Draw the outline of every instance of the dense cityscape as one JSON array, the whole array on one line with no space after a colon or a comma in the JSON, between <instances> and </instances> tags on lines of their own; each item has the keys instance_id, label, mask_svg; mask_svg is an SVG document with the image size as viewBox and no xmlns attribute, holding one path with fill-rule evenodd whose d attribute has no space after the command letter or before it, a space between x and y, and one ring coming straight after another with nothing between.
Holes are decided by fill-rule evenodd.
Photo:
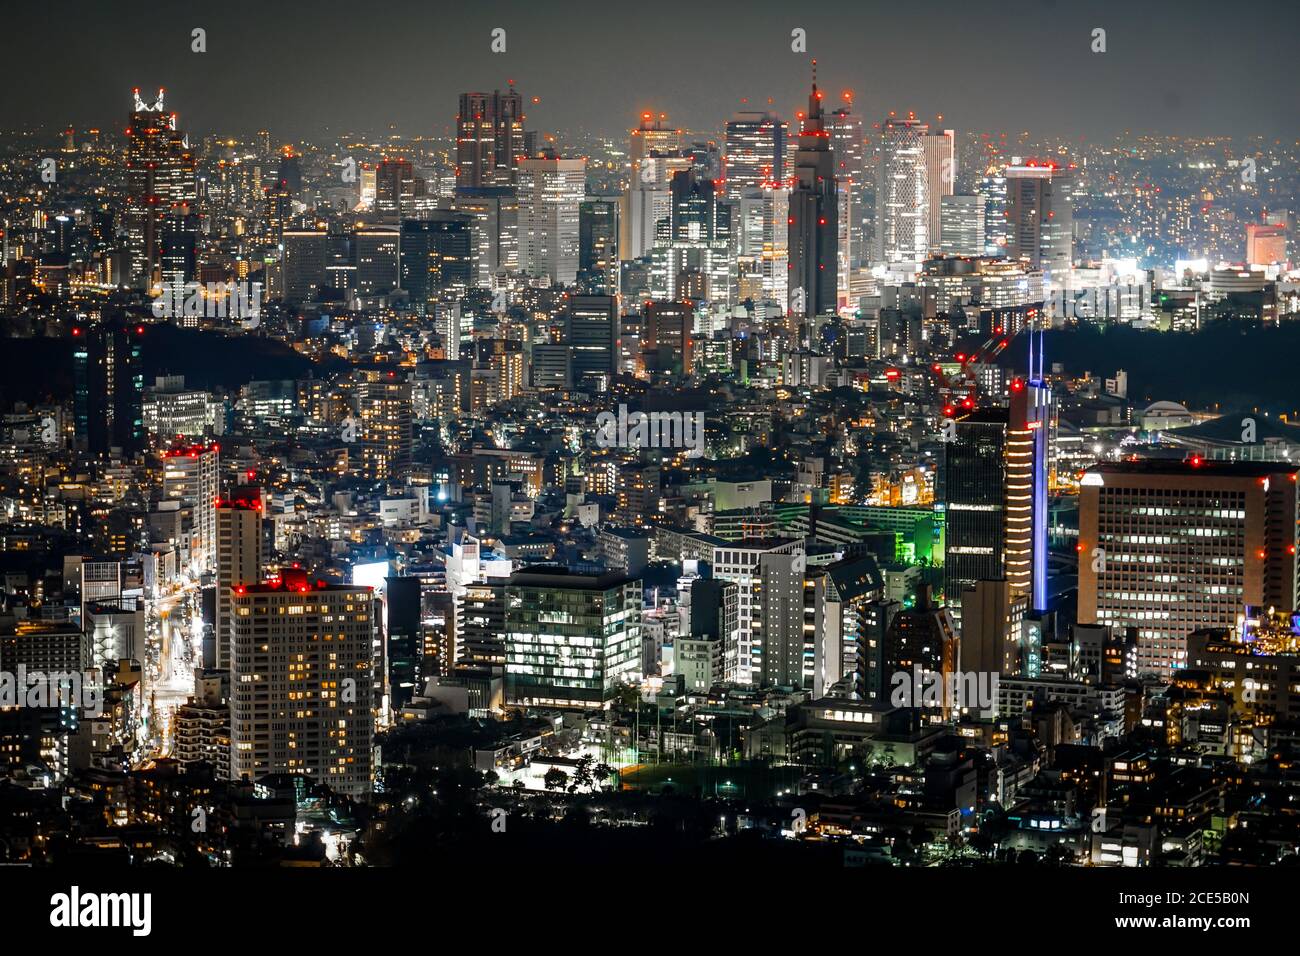
<instances>
[{"instance_id":1,"label":"dense cityscape","mask_svg":"<svg viewBox=\"0 0 1300 956\"><path fill-rule=\"evenodd\" d=\"M171 89L123 87L99 123L0 128L0 863L20 866L382 867L493 853L493 839L600 863L624 854L851 869L1031 865L1056 868L1270 866L1300 863L1300 565L1300 413L1291 368L1300 330L1300 138L1221 134L1211 114L1199 136L1134 130L1106 136L966 128L943 116L863 106L801 28L776 25L777 55L797 57L804 80L689 130L643 98L579 127L548 122L548 104L492 58L506 51L506 31L484 31L482 82L426 92L427 124L304 134L197 126ZM1105 29L1074 41L1104 55ZM184 38L205 54L205 29Z\"/></svg>"}]
</instances>

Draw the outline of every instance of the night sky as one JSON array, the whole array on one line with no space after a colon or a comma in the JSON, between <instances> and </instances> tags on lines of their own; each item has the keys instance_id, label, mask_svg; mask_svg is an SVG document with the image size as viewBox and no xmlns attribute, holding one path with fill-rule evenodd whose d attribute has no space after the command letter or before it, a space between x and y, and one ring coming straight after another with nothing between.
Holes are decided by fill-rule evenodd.
<instances>
[{"instance_id":1,"label":"night sky","mask_svg":"<svg viewBox=\"0 0 1300 956\"><path fill-rule=\"evenodd\" d=\"M812 56L828 92L855 91L856 110L873 122L893 108L962 130L1099 137L1131 131L1295 137L1300 130L1300 14L1294 0L1256 0L1243 4L1194 0L1010 0L999 2L841 0L809 3L608 0L604 2L445 3L432 0L153 2L37 2L12 0L1 8L0 42L7 81L0 88L0 128L124 125L131 87L164 88L185 129L197 133L245 133L268 127L280 140L313 135L325 129L374 132L394 123L402 134L447 133L460 91L503 87L508 78L540 104L531 107L528 126L545 131L579 128L612 134L629 128L643 109L666 111L674 126L715 131L734 110L772 106L788 118L805 100ZM790 30L807 30L808 55L790 52ZM507 29L507 53L489 52L492 28ZM193 27L207 29L207 53L190 52ZM1107 53L1090 52L1093 28L1106 29Z\"/></svg>"}]
</instances>

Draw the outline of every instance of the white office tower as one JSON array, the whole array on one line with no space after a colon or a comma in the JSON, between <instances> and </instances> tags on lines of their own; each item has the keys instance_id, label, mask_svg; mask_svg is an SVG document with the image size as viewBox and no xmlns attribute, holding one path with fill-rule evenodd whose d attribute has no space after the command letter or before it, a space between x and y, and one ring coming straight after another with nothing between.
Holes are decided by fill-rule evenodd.
<instances>
[{"instance_id":1,"label":"white office tower","mask_svg":"<svg viewBox=\"0 0 1300 956\"><path fill-rule=\"evenodd\" d=\"M649 255L655 244L660 223L668 219L671 213L671 198L670 183L675 173L691 169L691 158L678 155L656 155L642 157L636 164L636 171L621 199L620 213L620 259L625 261Z\"/></svg>"},{"instance_id":2,"label":"white office tower","mask_svg":"<svg viewBox=\"0 0 1300 956\"><path fill-rule=\"evenodd\" d=\"M762 565L764 555L781 555L803 559L804 552L802 540L768 538L763 539L746 539L716 546L713 552L714 577L718 580L734 582L739 589L738 621L734 640L729 640L724 652L724 667L725 681L751 685L762 678L763 657L764 573Z\"/></svg>"},{"instance_id":3,"label":"white office tower","mask_svg":"<svg viewBox=\"0 0 1300 956\"><path fill-rule=\"evenodd\" d=\"M875 227L872 262L890 264L922 262L929 252L929 210L926 153L927 125L912 119L903 120L891 117L882 124L877 179Z\"/></svg>"},{"instance_id":4,"label":"white office tower","mask_svg":"<svg viewBox=\"0 0 1300 956\"><path fill-rule=\"evenodd\" d=\"M234 612L231 716L232 778L256 780L268 774L301 774L351 797L370 793L373 781L374 614L371 588L308 582L304 573L287 574L280 581L233 588L231 598Z\"/></svg>"},{"instance_id":5,"label":"white office tower","mask_svg":"<svg viewBox=\"0 0 1300 956\"><path fill-rule=\"evenodd\" d=\"M784 180L787 124L773 112L744 111L736 113L727 123L725 132L724 177L727 198L735 198L750 190L759 189L764 183Z\"/></svg>"},{"instance_id":6,"label":"white office tower","mask_svg":"<svg viewBox=\"0 0 1300 956\"><path fill-rule=\"evenodd\" d=\"M942 198L954 194L957 171L955 148L955 135L953 130L934 130L927 132L923 138L927 179L927 198L928 214L927 229L930 252L938 251L941 243L942 222L941 218Z\"/></svg>"},{"instance_id":7,"label":"white office tower","mask_svg":"<svg viewBox=\"0 0 1300 956\"><path fill-rule=\"evenodd\" d=\"M1063 278L1070 269L1072 257L1072 190L1073 176L1071 171L1052 162L1041 163L1030 161L1022 165L1008 166L1005 172L1007 196L1007 257L1027 260L1031 267L1039 268L1050 277Z\"/></svg>"},{"instance_id":8,"label":"white office tower","mask_svg":"<svg viewBox=\"0 0 1300 956\"><path fill-rule=\"evenodd\" d=\"M831 141L839 202L838 219L839 233L837 249L839 256L839 276L842 285L846 284L852 269L865 263L868 257L864 242L864 211L862 197L865 180L865 145L862 117L851 112L847 105L830 113L828 125Z\"/></svg>"},{"instance_id":9,"label":"white office tower","mask_svg":"<svg viewBox=\"0 0 1300 956\"><path fill-rule=\"evenodd\" d=\"M519 211L519 260L521 271L567 285L576 281L579 258L579 227L580 205L585 196L585 159L534 158L520 161L517 172Z\"/></svg>"},{"instance_id":10,"label":"white office tower","mask_svg":"<svg viewBox=\"0 0 1300 956\"><path fill-rule=\"evenodd\" d=\"M948 195L941 198L940 253L945 256L983 256L985 247L985 198L979 195Z\"/></svg>"}]
</instances>

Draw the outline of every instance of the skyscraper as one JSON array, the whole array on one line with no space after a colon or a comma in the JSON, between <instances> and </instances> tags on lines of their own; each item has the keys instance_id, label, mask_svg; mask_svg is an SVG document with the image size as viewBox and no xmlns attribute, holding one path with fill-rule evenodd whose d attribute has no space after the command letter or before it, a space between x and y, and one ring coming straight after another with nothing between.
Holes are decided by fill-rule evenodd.
<instances>
[{"instance_id":1,"label":"skyscraper","mask_svg":"<svg viewBox=\"0 0 1300 956\"><path fill-rule=\"evenodd\" d=\"M1235 632L1246 607L1295 609L1297 597L1297 466L1276 462L1231 462L1190 457L1186 460L1141 460L1099 464L1085 472L1080 484L1079 623L1137 628L1139 670L1168 676L1187 665L1187 635L1200 628L1226 628Z\"/></svg>"},{"instance_id":2,"label":"skyscraper","mask_svg":"<svg viewBox=\"0 0 1300 956\"><path fill-rule=\"evenodd\" d=\"M143 409L144 390L142 350L145 326L126 324L120 320L111 320L97 325L76 325L72 327L75 392L74 407L75 436L78 447L93 455L105 455L115 446L129 456L141 450L146 442Z\"/></svg>"},{"instance_id":3,"label":"skyscraper","mask_svg":"<svg viewBox=\"0 0 1300 956\"><path fill-rule=\"evenodd\" d=\"M929 251L937 251L940 247L942 235L942 198L953 194L957 174L954 131L941 129L929 130L928 128L923 138L927 186L926 194L927 206L927 238Z\"/></svg>"},{"instance_id":4,"label":"skyscraper","mask_svg":"<svg viewBox=\"0 0 1300 956\"><path fill-rule=\"evenodd\" d=\"M577 276L579 256L579 230L580 206L585 196L585 159L549 158L526 158L518 164L519 210L519 265L521 270L535 276L546 277L553 283L572 284Z\"/></svg>"},{"instance_id":5,"label":"skyscraper","mask_svg":"<svg viewBox=\"0 0 1300 956\"><path fill-rule=\"evenodd\" d=\"M1030 161L1024 165L1008 167L1005 172L1007 200L1007 257L1026 259L1030 265L1052 275L1068 272L1072 262L1072 237L1073 223L1071 187L1072 175L1071 171L1052 162L1040 163Z\"/></svg>"},{"instance_id":6,"label":"skyscraper","mask_svg":"<svg viewBox=\"0 0 1300 956\"><path fill-rule=\"evenodd\" d=\"M786 176L785 159L787 124L773 112L743 111L737 113L727 122L725 131L724 178L727 197L733 198L747 191L760 188L764 183L782 181Z\"/></svg>"},{"instance_id":7,"label":"skyscraper","mask_svg":"<svg viewBox=\"0 0 1300 956\"><path fill-rule=\"evenodd\" d=\"M812 316L834 314L837 308L837 274L838 207L834 161L829 132L825 126L822 104L823 94L814 81L809 99L808 114L801 129L792 165L793 186L790 193L788 243L789 264L788 313L793 316Z\"/></svg>"},{"instance_id":8,"label":"skyscraper","mask_svg":"<svg viewBox=\"0 0 1300 956\"><path fill-rule=\"evenodd\" d=\"M127 130L128 141L126 157L127 187L125 218L132 285L144 288L151 286L159 269L163 246L164 220L170 215L179 215L184 222L196 205L195 157L184 134L177 127L177 114L165 112L163 89L152 105L142 101L138 89L134 91L134 107L130 114Z\"/></svg>"},{"instance_id":9,"label":"skyscraper","mask_svg":"<svg viewBox=\"0 0 1300 956\"><path fill-rule=\"evenodd\" d=\"M575 386L600 389L601 384L607 387L617 369L619 328L618 321L618 302L614 296L586 296L576 295L570 297L569 306L565 313L565 344L570 347L572 354L572 378Z\"/></svg>"},{"instance_id":10,"label":"skyscraper","mask_svg":"<svg viewBox=\"0 0 1300 956\"><path fill-rule=\"evenodd\" d=\"M235 489L230 496L217 502L215 508L217 535L215 613L214 626L214 651L210 658L206 653L204 665L227 671L231 666L233 605L232 598L235 587L261 582L263 564L262 545L262 498L260 488L248 486Z\"/></svg>"},{"instance_id":11,"label":"skyscraper","mask_svg":"<svg viewBox=\"0 0 1300 956\"><path fill-rule=\"evenodd\" d=\"M978 195L944 195L940 203L940 217L941 221L939 251L942 255L972 257L985 255L985 197Z\"/></svg>"},{"instance_id":12,"label":"skyscraper","mask_svg":"<svg viewBox=\"0 0 1300 956\"><path fill-rule=\"evenodd\" d=\"M511 88L504 92L461 94L457 119L456 184L473 188L514 184L516 167L527 154L524 125L523 98L517 90Z\"/></svg>"},{"instance_id":13,"label":"skyscraper","mask_svg":"<svg viewBox=\"0 0 1300 956\"><path fill-rule=\"evenodd\" d=\"M597 294L617 294L620 270L618 253L620 200L616 197L587 199L581 203L579 214L579 273L585 282L587 291Z\"/></svg>"},{"instance_id":14,"label":"skyscraper","mask_svg":"<svg viewBox=\"0 0 1300 956\"><path fill-rule=\"evenodd\" d=\"M472 219L469 215L437 210L428 214L427 218L403 220L401 227L400 269L402 289L406 291L416 311L425 311L445 293L463 293L474 284Z\"/></svg>"},{"instance_id":15,"label":"skyscraper","mask_svg":"<svg viewBox=\"0 0 1300 956\"><path fill-rule=\"evenodd\" d=\"M652 112L644 112L641 116L639 126L631 131L629 155L631 163L631 180L634 185L643 178L641 172L644 159L651 156L675 156L680 152L682 131L665 126L666 114L660 114L657 118Z\"/></svg>"},{"instance_id":16,"label":"skyscraper","mask_svg":"<svg viewBox=\"0 0 1300 956\"><path fill-rule=\"evenodd\" d=\"M831 145L835 159L835 172L838 201L838 268L840 284L846 289L851 270L864 262L867 254L863 244L864 228L862 194L865 175L864 137L862 117L852 112L848 93L845 93L846 105L831 112L828 126L831 134ZM841 303L847 299L847 295L841 295Z\"/></svg>"},{"instance_id":17,"label":"skyscraper","mask_svg":"<svg viewBox=\"0 0 1300 956\"><path fill-rule=\"evenodd\" d=\"M234 587L231 591L233 654L231 674L231 704L232 778L256 780L267 774L301 774L351 797L368 794L373 782L373 617L371 588L308 582L305 572L286 570L278 581Z\"/></svg>"},{"instance_id":18,"label":"skyscraper","mask_svg":"<svg viewBox=\"0 0 1300 956\"><path fill-rule=\"evenodd\" d=\"M186 502L193 510L193 544L191 548L191 560L197 572L215 571L217 556L216 505L218 500L219 454L218 445L176 446L163 453L163 496L165 500Z\"/></svg>"},{"instance_id":19,"label":"skyscraper","mask_svg":"<svg viewBox=\"0 0 1300 956\"><path fill-rule=\"evenodd\" d=\"M872 261L891 263L920 262L929 253L929 198L926 143L929 126L914 119L903 120L891 117L882 124L877 175L873 252Z\"/></svg>"},{"instance_id":20,"label":"skyscraper","mask_svg":"<svg viewBox=\"0 0 1300 956\"><path fill-rule=\"evenodd\" d=\"M357 389L357 414L361 421L361 471L369 480L386 481L397 477L410 465L413 439L412 426L412 397L410 383L381 378L361 382Z\"/></svg>"}]
</instances>

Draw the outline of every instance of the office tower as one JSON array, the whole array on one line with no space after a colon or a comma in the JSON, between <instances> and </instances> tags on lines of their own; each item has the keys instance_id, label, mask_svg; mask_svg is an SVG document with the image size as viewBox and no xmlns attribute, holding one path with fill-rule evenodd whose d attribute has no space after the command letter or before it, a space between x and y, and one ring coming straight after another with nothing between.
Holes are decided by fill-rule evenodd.
<instances>
[{"instance_id":1,"label":"office tower","mask_svg":"<svg viewBox=\"0 0 1300 956\"><path fill-rule=\"evenodd\" d=\"M574 295L569 298L569 304L564 317L565 324L564 343L572 350L572 377L575 386L593 388L599 391L608 386L617 370L619 328L617 299L613 296L588 296Z\"/></svg>"},{"instance_id":2,"label":"office tower","mask_svg":"<svg viewBox=\"0 0 1300 956\"><path fill-rule=\"evenodd\" d=\"M585 195L585 159L527 158L516 166L519 197L519 268L528 274L546 278L553 283L572 285L577 276L579 248L579 209Z\"/></svg>"},{"instance_id":3,"label":"office tower","mask_svg":"<svg viewBox=\"0 0 1300 956\"><path fill-rule=\"evenodd\" d=\"M372 711L374 625L371 588L309 582L304 571L285 570L278 581L236 587L231 591L233 644L231 720L232 778L255 781L268 774L300 774L350 797L368 795L373 783L372 748L375 721Z\"/></svg>"},{"instance_id":4,"label":"office tower","mask_svg":"<svg viewBox=\"0 0 1300 956\"><path fill-rule=\"evenodd\" d=\"M174 447L163 453L163 500L185 502L193 511L193 540L190 550L192 566L196 573L210 572L216 569L217 549L216 507L219 496L219 450L217 444Z\"/></svg>"},{"instance_id":5,"label":"office tower","mask_svg":"<svg viewBox=\"0 0 1300 956\"><path fill-rule=\"evenodd\" d=\"M262 243L267 246L275 247L283 245L283 234L293 214L293 198L286 181L277 178L264 188L262 200L264 219L264 225L261 237Z\"/></svg>"},{"instance_id":6,"label":"office tower","mask_svg":"<svg viewBox=\"0 0 1300 956\"><path fill-rule=\"evenodd\" d=\"M74 401L74 422L77 447L92 455L107 455L112 448L120 448L128 457L142 450L146 440L143 418L143 369L142 350L146 327L115 320L95 325L75 325L72 329L75 396Z\"/></svg>"},{"instance_id":7,"label":"office tower","mask_svg":"<svg viewBox=\"0 0 1300 956\"><path fill-rule=\"evenodd\" d=\"M646 362L647 369L679 375L690 374L693 367L692 335L694 326L694 309L689 303L656 301L649 301L645 305L641 346Z\"/></svg>"},{"instance_id":8,"label":"office tower","mask_svg":"<svg viewBox=\"0 0 1300 956\"><path fill-rule=\"evenodd\" d=\"M591 709L604 707L615 696L620 684L640 680L641 668L642 581L614 572L597 575L575 574L563 568L529 567L512 574L505 588L506 699L509 703L525 706Z\"/></svg>"},{"instance_id":9,"label":"office tower","mask_svg":"<svg viewBox=\"0 0 1300 956\"><path fill-rule=\"evenodd\" d=\"M196 208L196 159L183 132L177 129L177 114L165 112L162 89L153 105L144 103L136 89L126 132L128 139L126 157L127 191L124 214L132 286L148 289L154 284L161 258L164 220L170 215L181 215L185 228L196 228L196 220L188 217ZM179 237L173 236L173 249Z\"/></svg>"},{"instance_id":10,"label":"office tower","mask_svg":"<svg viewBox=\"0 0 1300 956\"><path fill-rule=\"evenodd\" d=\"M941 198L939 252L945 256L975 257L985 255L985 197L978 195L946 195Z\"/></svg>"},{"instance_id":11,"label":"office tower","mask_svg":"<svg viewBox=\"0 0 1300 956\"><path fill-rule=\"evenodd\" d=\"M262 500L260 488L239 488L228 498L221 499L216 506L217 546L216 575L216 601L214 623L215 651L210 661L205 655L205 665L226 671L231 667L233 606L232 600L236 587L260 583L263 563L262 522Z\"/></svg>"},{"instance_id":12,"label":"office tower","mask_svg":"<svg viewBox=\"0 0 1300 956\"><path fill-rule=\"evenodd\" d=\"M942 240L942 198L954 194L956 175L955 135L953 130L930 130L926 130L923 140L927 185L926 195L927 203L927 235L929 252L938 251Z\"/></svg>"},{"instance_id":13,"label":"office tower","mask_svg":"<svg viewBox=\"0 0 1300 956\"><path fill-rule=\"evenodd\" d=\"M387 379L360 382L357 388L356 411L360 420L361 472L368 480L385 481L397 478L410 466L413 440L411 385L406 382Z\"/></svg>"},{"instance_id":14,"label":"office tower","mask_svg":"<svg viewBox=\"0 0 1300 956\"><path fill-rule=\"evenodd\" d=\"M830 134L825 127L822 103L823 95L814 81L809 99L808 113L798 137L798 144L791 166L793 184L789 199L788 255L789 261L788 314L792 316L816 316L836 313L838 288L837 242L839 229L834 158L830 143Z\"/></svg>"},{"instance_id":15,"label":"office tower","mask_svg":"<svg viewBox=\"0 0 1300 956\"><path fill-rule=\"evenodd\" d=\"M467 215L435 209L423 219L407 219L402 222L400 256L401 285L417 312L428 313L430 303L435 303L446 294L461 295L474 284L472 218Z\"/></svg>"},{"instance_id":16,"label":"office tower","mask_svg":"<svg viewBox=\"0 0 1300 956\"><path fill-rule=\"evenodd\" d=\"M721 201L713 181L702 177L693 168L676 172L670 181L668 217L659 220L651 265L651 296L665 300L703 299L731 303L734 286L734 249L732 245L732 205Z\"/></svg>"},{"instance_id":17,"label":"office tower","mask_svg":"<svg viewBox=\"0 0 1300 956\"><path fill-rule=\"evenodd\" d=\"M660 113L657 118L652 112L643 112L637 129L631 130L629 155L631 163L631 181L634 185L642 179L641 171L644 159L651 156L677 156L681 148L681 130L665 126L666 114Z\"/></svg>"},{"instance_id":18,"label":"office tower","mask_svg":"<svg viewBox=\"0 0 1300 956\"><path fill-rule=\"evenodd\" d=\"M385 157L379 165L376 175L376 212L382 221L395 223L413 214L416 198L424 195L425 185L424 180L413 172L412 164L406 159Z\"/></svg>"},{"instance_id":19,"label":"office tower","mask_svg":"<svg viewBox=\"0 0 1300 956\"><path fill-rule=\"evenodd\" d=\"M928 137L928 126L913 119L904 120L891 117L882 124L877 172L875 216L872 261L887 263L921 262L929 253L929 200L926 141Z\"/></svg>"},{"instance_id":20,"label":"office tower","mask_svg":"<svg viewBox=\"0 0 1300 956\"><path fill-rule=\"evenodd\" d=\"M763 588L761 561L764 554L801 555L803 551L802 541L780 538L751 538L715 546L713 550L714 579L734 582L739 589L738 621L735 640L725 648L724 671L726 681L750 685L761 677L761 649Z\"/></svg>"},{"instance_id":21,"label":"office tower","mask_svg":"<svg viewBox=\"0 0 1300 956\"><path fill-rule=\"evenodd\" d=\"M1027 260L1032 267L1040 268L1046 273L1058 275L1069 271L1072 260L1072 239L1073 221L1071 188L1072 172L1051 162L1039 163L1031 161L1024 165L1007 167L1005 171L1007 199L1007 257Z\"/></svg>"},{"instance_id":22,"label":"office tower","mask_svg":"<svg viewBox=\"0 0 1300 956\"><path fill-rule=\"evenodd\" d=\"M1080 482L1079 623L1111 626L1112 630L1137 627L1139 670L1167 676L1187 665L1187 636L1200 627L1237 629L1247 606L1293 611L1297 597L1297 479L1300 467L1275 462L1229 462L1192 457L1187 460L1141 460L1099 464L1085 472Z\"/></svg>"},{"instance_id":23,"label":"office tower","mask_svg":"<svg viewBox=\"0 0 1300 956\"><path fill-rule=\"evenodd\" d=\"M619 258L618 253L620 200L616 197L587 199L581 203L579 213L579 276L585 282L587 291L593 294L617 295L619 288Z\"/></svg>"},{"instance_id":24,"label":"office tower","mask_svg":"<svg viewBox=\"0 0 1300 956\"><path fill-rule=\"evenodd\" d=\"M949 606L959 607L965 590L981 580L1002 578L1005 574L1007 517L1007 459L1009 414L1006 408L987 408L974 411L956 421L953 439L944 444L943 479L943 497L946 515L946 539L944 569L944 598Z\"/></svg>"},{"instance_id":25,"label":"office tower","mask_svg":"<svg viewBox=\"0 0 1300 956\"><path fill-rule=\"evenodd\" d=\"M470 582L455 596L454 613L454 645L451 663L470 665L503 665L506 660L505 631L505 580L491 579L481 582Z\"/></svg>"},{"instance_id":26,"label":"office tower","mask_svg":"<svg viewBox=\"0 0 1300 956\"><path fill-rule=\"evenodd\" d=\"M198 215L190 210L189 206L182 205L175 207L163 216L158 253L160 275L163 285L173 288L183 288L185 284L195 279L197 268Z\"/></svg>"},{"instance_id":27,"label":"office tower","mask_svg":"<svg viewBox=\"0 0 1300 956\"><path fill-rule=\"evenodd\" d=\"M815 671L815 634L805 626L805 577L806 559L803 553L761 553L758 564L758 593L759 613L756 620L752 617L751 667L758 672L760 687L782 686L808 688L812 687Z\"/></svg>"},{"instance_id":28,"label":"office tower","mask_svg":"<svg viewBox=\"0 0 1300 956\"><path fill-rule=\"evenodd\" d=\"M473 262L474 286L481 288L494 288L493 276L500 271L514 271L519 268L518 223L519 207L517 190L514 186L470 187L457 186L451 205L453 210L471 217L474 247Z\"/></svg>"},{"instance_id":29,"label":"office tower","mask_svg":"<svg viewBox=\"0 0 1300 956\"><path fill-rule=\"evenodd\" d=\"M530 383L535 388L543 389L547 388L568 389L573 387L572 349L566 344L540 343L533 346L531 353L531 374Z\"/></svg>"},{"instance_id":30,"label":"office tower","mask_svg":"<svg viewBox=\"0 0 1300 956\"><path fill-rule=\"evenodd\" d=\"M515 170L527 153L525 138L523 100L519 92L512 88L505 92L495 91L491 94L465 93L460 96L457 129L456 186L478 187L507 186L515 183Z\"/></svg>"},{"instance_id":31,"label":"office tower","mask_svg":"<svg viewBox=\"0 0 1300 956\"><path fill-rule=\"evenodd\" d=\"M787 124L773 112L741 111L725 124L724 179L727 198L738 197L747 191L761 188L764 183L782 181L787 176L785 159Z\"/></svg>"},{"instance_id":32,"label":"office tower","mask_svg":"<svg viewBox=\"0 0 1300 956\"><path fill-rule=\"evenodd\" d=\"M399 287L399 261L400 234L396 226L375 226L357 229L353 236L354 288L359 296L373 296L386 294Z\"/></svg>"},{"instance_id":33,"label":"office tower","mask_svg":"<svg viewBox=\"0 0 1300 956\"><path fill-rule=\"evenodd\" d=\"M86 605L83 617L83 628L92 640L93 666L109 671L117 670L118 661L129 660L142 664L147 661L145 644L146 636L145 614L143 605L138 605L134 608L123 608L113 604L96 604Z\"/></svg>"},{"instance_id":34,"label":"office tower","mask_svg":"<svg viewBox=\"0 0 1300 956\"><path fill-rule=\"evenodd\" d=\"M282 269L283 273L283 291L285 300L295 302L309 302L314 300L320 287L327 284L327 271L330 237L324 229L286 230L283 235Z\"/></svg>"},{"instance_id":35,"label":"office tower","mask_svg":"<svg viewBox=\"0 0 1300 956\"><path fill-rule=\"evenodd\" d=\"M830 113L828 125L835 162L836 187L838 202L838 274L841 291L839 298L841 306L847 305L849 298L848 291L851 272L866 260L862 195L865 181L865 149L862 117L851 112L851 105L846 105ZM849 94L845 93L847 103Z\"/></svg>"},{"instance_id":36,"label":"office tower","mask_svg":"<svg viewBox=\"0 0 1300 956\"><path fill-rule=\"evenodd\" d=\"M1246 264L1250 266L1264 266L1284 264L1287 262L1287 242L1286 225L1279 223L1274 224L1264 223L1248 223L1246 227Z\"/></svg>"}]
</instances>

